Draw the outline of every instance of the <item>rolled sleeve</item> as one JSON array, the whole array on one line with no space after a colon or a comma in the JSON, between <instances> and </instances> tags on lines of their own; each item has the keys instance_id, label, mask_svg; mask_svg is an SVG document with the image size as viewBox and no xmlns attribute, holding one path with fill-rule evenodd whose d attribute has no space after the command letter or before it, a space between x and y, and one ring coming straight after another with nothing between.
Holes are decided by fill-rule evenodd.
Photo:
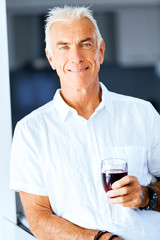
<instances>
[{"instance_id":1,"label":"rolled sleeve","mask_svg":"<svg viewBox=\"0 0 160 240\"><path fill-rule=\"evenodd\" d=\"M46 189L42 171L42 164L38 149L39 145L38 147L39 132L38 128L28 126L27 124L23 125L24 124L17 124L14 134L12 145L11 154L10 177L10 189L17 191L22 191L34 194L40 195L44 195L44 196L48 195Z\"/></svg>"}]
</instances>

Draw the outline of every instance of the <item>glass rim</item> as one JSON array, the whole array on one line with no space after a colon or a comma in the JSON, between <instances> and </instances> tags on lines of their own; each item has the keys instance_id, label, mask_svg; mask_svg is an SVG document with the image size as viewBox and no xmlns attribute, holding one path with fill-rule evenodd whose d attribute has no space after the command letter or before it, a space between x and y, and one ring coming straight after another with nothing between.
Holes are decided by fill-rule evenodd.
<instances>
[{"instance_id":1,"label":"glass rim","mask_svg":"<svg viewBox=\"0 0 160 240\"><path fill-rule=\"evenodd\" d=\"M114 158L105 158L100 161L102 162L106 161L109 160L115 161L114 160L116 161L117 160L123 161L121 162L127 163L127 162L124 158L120 158L116 157L117 158L112 157Z\"/></svg>"},{"instance_id":2,"label":"glass rim","mask_svg":"<svg viewBox=\"0 0 160 240\"><path fill-rule=\"evenodd\" d=\"M128 171L128 164L126 160L122 158L105 158L107 159L103 159L101 162L101 172L110 171L111 169L113 169L111 170L116 169L114 170L122 168L124 172L125 170ZM107 161L107 160L111 160L112 161ZM118 161L116 160L120 160L120 162ZM116 161L113 161L114 160Z\"/></svg>"}]
</instances>

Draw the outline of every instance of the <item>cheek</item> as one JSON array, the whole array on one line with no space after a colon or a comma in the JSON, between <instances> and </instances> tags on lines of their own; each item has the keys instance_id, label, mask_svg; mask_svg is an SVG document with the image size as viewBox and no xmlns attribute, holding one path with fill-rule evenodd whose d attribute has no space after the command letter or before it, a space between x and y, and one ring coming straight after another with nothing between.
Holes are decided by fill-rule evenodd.
<instances>
[{"instance_id":1,"label":"cheek","mask_svg":"<svg viewBox=\"0 0 160 240\"><path fill-rule=\"evenodd\" d=\"M53 65L54 64L56 68L61 68L64 64L66 61L66 57L64 51L62 55L62 53L58 51L54 51L53 54L54 58L53 56L54 61Z\"/></svg>"},{"instance_id":2,"label":"cheek","mask_svg":"<svg viewBox=\"0 0 160 240\"><path fill-rule=\"evenodd\" d=\"M98 64L99 64L100 60L100 57L98 52L95 53L95 51L92 56L91 55L92 60Z\"/></svg>"},{"instance_id":3,"label":"cheek","mask_svg":"<svg viewBox=\"0 0 160 240\"><path fill-rule=\"evenodd\" d=\"M61 61L57 61L56 66L56 71L58 76L61 77L65 75L66 73L65 66L67 65L65 63Z\"/></svg>"},{"instance_id":4,"label":"cheek","mask_svg":"<svg viewBox=\"0 0 160 240\"><path fill-rule=\"evenodd\" d=\"M57 71L62 71L63 70L65 65L65 61L62 57L58 56L55 58L55 67Z\"/></svg>"},{"instance_id":5,"label":"cheek","mask_svg":"<svg viewBox=\"0 0 160 240\"><path fill-rule=\"evenodd\" d=\"M96 54L93 59L93 63L96 70L98 68L99 70L100 66L100 61L99 56L100 55Z\"/></svg>"}]
</instances>

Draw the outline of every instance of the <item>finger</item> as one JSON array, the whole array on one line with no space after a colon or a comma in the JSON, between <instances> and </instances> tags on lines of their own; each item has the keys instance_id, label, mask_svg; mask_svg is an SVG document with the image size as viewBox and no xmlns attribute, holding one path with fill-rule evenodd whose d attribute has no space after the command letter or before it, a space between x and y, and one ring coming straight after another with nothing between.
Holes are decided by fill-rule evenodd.
<instances>
[{"instance_id":1,"label":"finger","mask_svg":"<svg viewBox=\"0 0 160 240\"><path fill-rule=\"evenodd\" d=\"M120 203L121 206L126 207L135 208L133 209L139 208L139 202L138 204L137 200L132 198L133 199L127 199L126 197L125 201Z\"/></svg>"},{"instance_id":2,"label":"finger","mask_svg":"<svg viewBox=\"0 0 160 240\"><path fill-rule=\"evenodd\" d=\"M107 203L110 204L119 204L124 205L122 204L127 204L128 200L126 203L126 200L124 196L122 197L123 196L119 196L117 197L111 198L107 198Z\"/></svg>"},{"instance_id":3,"label":"finger","mask_svg":"<svg viewBox=\"0 0 160 240\"><path fill-rule=\"evenodd\" d=\"M132 187L124 186L126 187L123 187L119 189L111 190L107 192L107 197L112 198L114 197L126 195L131 193L132 191Z\"/></svg>"},{"instance_id":4,"label":"finger","mask_svg":"<svg viewBox=\"0 0 160 240\"><path fill-rule=\"evenodd\" d=\"M139 192L131 191L129 190L132 188L128 187L128 190L126 187L126 194L122 195L115 196L115 191L118 192L119 195L120 191L116 190L109 191L109 194L107 196L107 202L110 204L120 204L124 207L138 208L140 206L140 202L141 200Z\"/></svg>"},{"instance_id":5,"label":"finger","mask_svg":"<svg viewBox=\"0 0 160 240\"><path fill-rule=\"evenodd\" d=\"M124 195L126 196L121 196L113 198L107 198L108 205L109 204L119 204L124 207L128 207L137 208L137 201L134 200L136 199L132 199L134 198L128 195Z\"/></svg>"},{"instance_id":6,"label":"finger","mask_svg":"<svg viewBox=\"0 0 160 240\"><path fill-rule=\"evenodd\" d=\"M117 181L112 184L112 189L118 189L126 185L134 183L137 181L138 181L136 177L134 176L126 176Z\"/></svg>"}]
</instances>

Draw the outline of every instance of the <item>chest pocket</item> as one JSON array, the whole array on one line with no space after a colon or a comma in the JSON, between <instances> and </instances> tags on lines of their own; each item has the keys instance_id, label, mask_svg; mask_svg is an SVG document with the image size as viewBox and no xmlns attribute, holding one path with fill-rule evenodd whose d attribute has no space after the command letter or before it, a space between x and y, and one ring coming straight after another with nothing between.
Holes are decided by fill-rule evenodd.
<instances>
[{"instance_id":1,"label":"chest pocket","mask_svg":"<svg viewBox=\"0 0 160 240\"><path fill-rule=\"evenodd\" d=\"M137 177L140 184L143 185L147 185L149 182L151 177L149 173L148 172L148 167L147 163L148 155L147 149L143 146L116 146L114 147L108 147L106 150L106 157L116 158L121 158L125 160L128 164L128 175L135 176Z\"/></svg>"}]
</instances>

